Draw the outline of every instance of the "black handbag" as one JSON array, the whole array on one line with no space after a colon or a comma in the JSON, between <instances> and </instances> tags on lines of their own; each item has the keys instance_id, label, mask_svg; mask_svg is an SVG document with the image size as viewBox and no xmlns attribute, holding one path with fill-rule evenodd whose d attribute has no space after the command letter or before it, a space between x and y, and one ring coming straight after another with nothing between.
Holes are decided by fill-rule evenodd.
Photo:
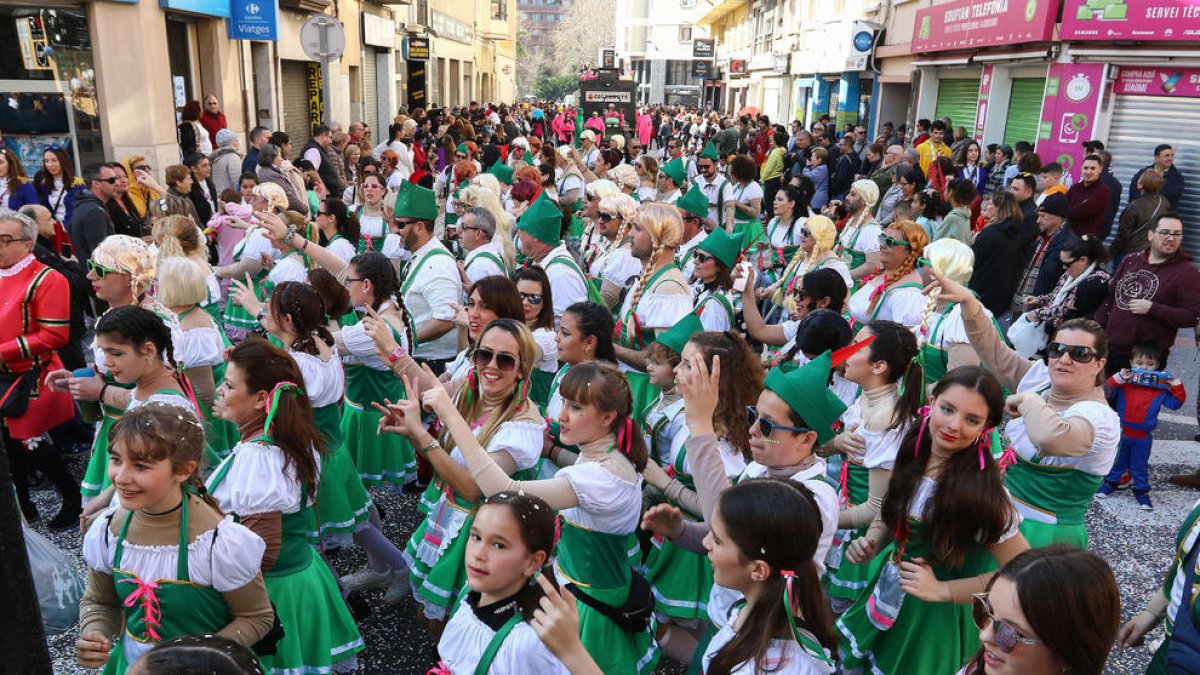
<instances>
[{"instance_id":1,"label":"black handbag","mask_svg":"<svg viewBox=\"0 0 1200 675\"><path fill-rule=\"evenodd\" d=\"M636 571L632 571L630 588L626 601L618 608L593 598L573 583L567 585L572 594L581 602L604 615L625 632L633 634L640 633L649 627L655 608L655 599L650 585L643 576Z\"/></svg>"},{"instance_id":2,"label":"black handbag","mask_svg":"<svg viewBox=\"0 0 1200 675\"><path fill-rule=\"evenodd\" d=\"M0 417L15 418L22 417L26 412L40 373L40 368L34 366L31 370L21 373L0 373Z\"/></svg>"}]
</instances>

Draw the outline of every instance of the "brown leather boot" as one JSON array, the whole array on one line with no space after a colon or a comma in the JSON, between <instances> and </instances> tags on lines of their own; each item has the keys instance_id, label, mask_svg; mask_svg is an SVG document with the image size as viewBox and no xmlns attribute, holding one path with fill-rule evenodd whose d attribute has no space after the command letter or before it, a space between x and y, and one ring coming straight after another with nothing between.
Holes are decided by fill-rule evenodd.
<instances>
[{"instance_id":1,"label":"brown leather boot","mask_svg":"<svg viewBox=\"0 0 1200 675\"><path fill-rule=\"evenodd\" d=\"M1172 484L1184 487L1195 488L1200 489L1200 472L1193 472L1195 473L1174 475L1167 480Z\"/></svg>"}]
</instances>

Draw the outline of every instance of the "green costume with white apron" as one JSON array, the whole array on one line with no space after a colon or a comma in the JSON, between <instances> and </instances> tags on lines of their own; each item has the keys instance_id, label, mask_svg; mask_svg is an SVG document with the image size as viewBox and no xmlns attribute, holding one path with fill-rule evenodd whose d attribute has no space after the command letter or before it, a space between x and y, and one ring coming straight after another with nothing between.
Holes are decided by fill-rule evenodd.
<instances>
[{"instance_id":1,"label":"green costume with white apron","mask_svg":"<svg viewBox=\"0 0 1200 675\"><path fill-rule=\"evenodd\" d=\"M235 425L214 415L211 406L207 406L202 402L197 400L204 415L204 420L207 444L219 458L224 458L240 438ZM224 381L228 363L225 359L211 366L211 371L215 389L220 387ZM214 325L221 338L224 348L228 349L232 344L227 335L219 316L214 319ZM182 322L184 318L197 309L193 306L180 314L178 318ZM209 465L206 469L212 469L216 465Z\"/></svg>"},{"instance_id":2,"label":"green costume with white apron","mask_svg":"<svg viewBox=\"0 0 1200 675\"><path fill-rule=\"evenodd\" d=\"M258 320L240 305L236 303L231 294L226 303L222 318L224 325L229 328L245 331L251 331L258 327ZM257 260L258 256L264 252L261 242L257 242L257 246L249 251L247 249L253 235L266 239L257 228L252 228L233 250L232 263L237 263L247 256ZM251 289L259 302L266 303L270 296L263 287L269 273L265 267L251 277Z\"/></svg>"},{"instance_id":3,"label":"green costume with white apron","mask_svg":"<svg viewBox=\"0 0 1200 675\"><path fill-rule=\"evenodd\" d=\"M343 540L357 531L369 520L373 503L343 442L341 427L343 408L339 402L313 409L314 421L318 429L325 436L327 452L321 457L321 473L314 507L317 529L310 533L310 541L315 544Z\"/></svg>"},{"instance_id":4,"label":"green costume with white apron","mask_svg":"<svg viewBox=\"0 0 1200 675\"><path fill-rule=\"evenodd\" d=\"M868 253L878 251L878 243L873 244L875 248L871 248L869 242L877 242L878 237L882 230L874 219L870 219L854 227L853 233L849 234L851 226L847 224L838 237L834 250L842 259L852 271L864 264ZM864 233L867 238L862 240ZM860 249L860 240L863 244Z\"/></svg>"},{"instance_id":5,"label":"green costume with white apron","mask_svg":"<svg viewBox=\"0 0 1200 675\"><path fill-rule=\"evenodd\" d=\"M669 278L670 272L681 275L678 265L673 262L656 271L648 280L635 306L633 302L636 286L626 296L619 319L615 327L618 344L631 350L644 350L654 341L657 329L664 330L672 326L692 310L690 295L679 295L678 307L666 306L655 310L656 315L647 318L659 326L654 328L645 327L642 323L646 310L643 304L650 300L661 305L668 303L673 296L655 297L655 291L660 282L675 281L686 287L682 280ZM619 365L629 383L633 398L632 411L643 410L661 394L658 388L650 384L649 375L620 361Z\"/></svg>"},{"instance_id":6,"label":"green costume with white apron","mask_svg":"<svg viewBox=\"0 0 1200 675\"><path fill-rule=\"evenodd\" d=\"M765 232L761 221L758 217L752 218L744 215L735 206L733 214L733 234L742 234L741 249L746 250L764 238ZM736 192L733 197L734 201L741 202L743 194L752 183L747 183L735 188Z\"/></svg>"},{"instance_id":7,"label":"green costume with white apron","mask_svg":"<svg viewBox=\"0 0 1200 675\"><path fill-rule=\"evenodd\" d=\"M124 608L125 631L115 642L110 657L104 667L103 675L123 675L130 666L122 644L127 639L142 643L156 643L185 635L216 634L233 620L221 593L210 587L199 586L190 581L188 559L189 492L185 491L180 508L180 526L175 579L142 580L135 573L121 568L127 531L134 513L128 511L117 540L112 566L114 586Z\"/></svg>"}]
</instances>

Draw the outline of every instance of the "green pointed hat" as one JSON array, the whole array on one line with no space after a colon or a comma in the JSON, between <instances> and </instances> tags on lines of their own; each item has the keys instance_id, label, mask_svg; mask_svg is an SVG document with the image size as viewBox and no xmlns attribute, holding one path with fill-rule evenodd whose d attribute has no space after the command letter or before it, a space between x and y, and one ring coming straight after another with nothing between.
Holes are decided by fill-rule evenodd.
<instances>
[{"instance_id":1,"label":"green pointed hat","mask_svg":"<svg viewBox=\"0 0 1200 675\"><path fill-rule=\"evenodd\" d=\"M673 159L668 162L661 167L660 171L672 179L677 186L683 186L686 182L686 168L681 156Z\"/></svg>"},{"instance_id":2,"label":"green pointed hat","mask_svg":"<svg viewBox=\"0 0 1200 675\"><path fill-rule=\"evenodd\" d=\"M833 427L847 407L829 388L829 378L833 366L831 353L827 351L801 367L786 371L782 368L773 368L766 376L765 387L783 399L804 422L804 426L817 433L817 445L826 443L835 436Z\"/></svg>"},{"instance_id":3,"label":"green pointed hat","mask_svg":"<svg viewBox=\"0 0 1200 675\"><path fill-rule=\"evenodd\" d=\"M435 193L431 190L407 181L401 181L398 191L393 215L398 218L407 218L420 220L435 221L438 215L438 208Z\"/></svg>"},{"instance_id":4,"label":"green pointed hat","mask_svg":"<svg viewBox=\"0 0 1200 675\"><path fill-rule=\"evenodd\" d=\"M707 158L715 161L719 161L719 155L714 143L710 139L707 143L703 150L699 155L700 158Z\"/></svg>"},{"instance_id":5,"label":"green pointed hat","mask_svg":"<svg viewBox=\"0 0 1200 675\"><path fill-rule=\"evenodd\" d=\"M689 312L668 330L658 333L654 340L673 350L677 354L681 355L685 346L692 335L703 331L703 327L699 317L693 312Z\"/></svg>"},{"instance_id":6,"label":"green pointed hat","mask_svg":"<svg viewBox=\"0 0 1200 675\"><path fill-rule=\"evenodd\" d=\"M709 216L709 202L707 197L697 185L693 184L686 193L675 202L675 206L681 210L701 218L705 218Z\"/></svg>"},{"instance_id":7,"label":"green pointed hat","mask_svg":"<svg viewBox=\"0 0 1200 675\"><path fill-rule=\"evenodd\" d=\"M742 251L742 237L740 233L731 235L721 228L717 228L704 239L696 248L711 254L724 264L728 269L732 269Z\"/></svg>"},{"instance_id":8,"label":"green pointed hat","mask_svg":"<svg viewBox=\"0 0 1200 675\"><path fill-rule=\"evenodd\" d=\"M562 222L562 213L559 209L546 195L543 190L530 205L517 221L517 229L525 231L538 240L549 245L557 245L561 242Z\"/></svg>"},{"instance_id":9,"label":"green pointed hat","mask_svg":"<svg viewBox=\"0 0 1200 675\"><path fill-rule=\"evenodd\" d=\"M514 173L512 169L498 159L485 173L493 175L502 183L508 185L512 185Z\"/></svg>"},{"instance_id":10,"label":"green pointed hat","mask_svg":"<svg viewBox=\"0 0 1200 675\"><path fill-rule=\"evenodd\" d=\"M470 155L469 149L465 141L459 144L454 152Z\"/></svg>"}]
</instances>

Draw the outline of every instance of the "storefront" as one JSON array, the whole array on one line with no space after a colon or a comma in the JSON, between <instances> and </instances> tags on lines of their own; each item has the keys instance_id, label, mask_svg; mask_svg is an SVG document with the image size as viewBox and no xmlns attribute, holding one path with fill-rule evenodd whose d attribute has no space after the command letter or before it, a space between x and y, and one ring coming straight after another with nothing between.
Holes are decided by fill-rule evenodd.
<instances>
[{"instance_id":1,"label":"storefront","mask_svg":"<svg viewBox=\"0 0 1200 675\"><path fill-rule=\"evenodd\" d=\"M869 66L873 54L875 38L880 28L877 24L861 21L839 21L805 28L799 41L800 47L791 57L791 72L798 74L792 85L792 118L801 120L806 128L823 115L828 115L841 131L845 126L870 123L875 74Z\"/></svg>"},{"instance_id":2,"label":"storefront","mask_svg":"<svg viewBox=\"0 0 1200 675\"><path fill-rule=\"evenodd\" d=\"M395 111L394 50L396 46L396 34L395 23L392 19L363 12L362 17L361 88L362 120L382 138Z\"/></svg>"}]
</instances>

